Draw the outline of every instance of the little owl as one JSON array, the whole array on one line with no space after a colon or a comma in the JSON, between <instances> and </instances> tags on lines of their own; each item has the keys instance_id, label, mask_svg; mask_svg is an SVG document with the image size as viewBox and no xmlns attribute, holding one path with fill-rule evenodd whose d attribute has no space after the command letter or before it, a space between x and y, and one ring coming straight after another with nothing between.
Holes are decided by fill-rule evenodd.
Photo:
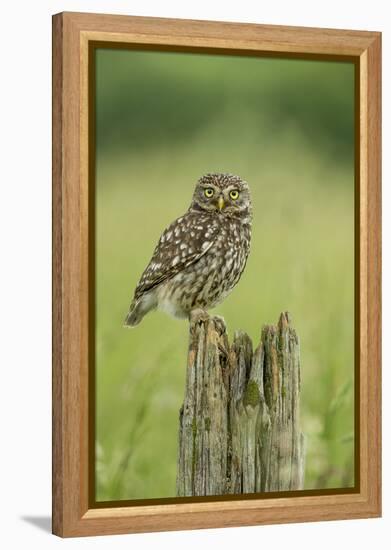
<instances>
[{"instance_id":1,"label":"little owl","mask_svg":"<svg viewBox=\"0 0 391 550\"><path fill-rule=\"evenodd\" d=\"M251 236L251 203L249 185L239 177L231 174L211 173L200 178L196 186L190 207L185 214L174 221L162 234L149 263L143 273L135 290L134 297L125 320L125 326L136 326L148 312L158 308L178 318L190 317L192 311L197 309L208 310L223 301L237 283L244 269L249 252Z\"/></svg>"}]
</instances>

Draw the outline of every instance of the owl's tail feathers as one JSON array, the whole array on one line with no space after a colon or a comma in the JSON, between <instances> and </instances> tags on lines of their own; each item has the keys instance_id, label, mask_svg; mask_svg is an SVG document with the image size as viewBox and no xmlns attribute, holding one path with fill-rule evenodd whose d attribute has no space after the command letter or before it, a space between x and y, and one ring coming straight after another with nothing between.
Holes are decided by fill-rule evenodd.
<instances>
[{"instance_id":1,"label":"owl's tail feathers","mask_svg":"<svg viewBox=\"0 0 391 550\"><path fill-rule=\"evenodd\" d=\"M156 308L156 301L154 296L149 293L144 295L137 299L134 299L130 306L129 311L124 321L124 327L133 327L139 324L145 315L151 310Z\"/></svg>"},{"instance_id":2,"label":"owl's tail feathers","mask_svg":"<svg viewBox=\"0 0 391 550\"><path fill-rule=\"evenodd\" d=\"M124 327L133 327L140 323L146 312L142 309L142 299L134 300L131 305L124 321Z\"/></svg>"},{"instance_id":3,"label":"owl's tail feathers","mask_svg":"<svg viewBox=\"0 0 391 550\"><path fill-rule=\"evenodd\" d=\"M142 319L142 316L138 315L137 310L136 308L132 308L128 313L125 318L124 323L124 327L133 327L140 323Z\"/></svg>"}]
</instances>

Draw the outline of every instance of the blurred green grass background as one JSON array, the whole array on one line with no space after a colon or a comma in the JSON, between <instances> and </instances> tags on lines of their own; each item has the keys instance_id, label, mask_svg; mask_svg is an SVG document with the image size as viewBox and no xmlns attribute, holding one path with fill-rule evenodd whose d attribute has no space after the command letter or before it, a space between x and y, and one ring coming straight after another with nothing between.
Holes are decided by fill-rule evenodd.
<instances>
[{"instance_id":1,"label":"blurred green grass background","mask_svg":"<svg viewBox=\"0 0 391 550\"><path fill-rule=\"evenodd\" d=\"M230 333L241 327L258 343L262 325L277 322L280 311L289 310L301 341L302 373L302 427L307 439L305 488L352 487L354 468L354 73L353 64L315 61L100 49L96 53L96 491L97 501L175 497L178 412L183 399L187 343L187 323L169 318L159 311L148 315L138 327L129 331L121 326L135 287L164 227L187 210L196 180L207 171L233 172L246 179L251 187L254 213L252 250L241 281L224 303L213 311L225 317Z\"/></svg>"}]
</instances>

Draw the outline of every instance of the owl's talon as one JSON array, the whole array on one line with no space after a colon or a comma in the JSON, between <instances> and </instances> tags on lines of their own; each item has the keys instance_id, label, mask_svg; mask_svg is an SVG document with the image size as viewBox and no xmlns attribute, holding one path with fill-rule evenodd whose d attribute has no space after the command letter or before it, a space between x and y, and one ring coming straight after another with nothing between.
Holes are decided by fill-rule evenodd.
<instances>
[{"instance_id":1,"label":"owl's talon","mask_svg":"<svg viewBox=\"0 0 391 550\"><path fill-rule=\"evenodd\" d=\"M226 333L226 325L225 321L223 317L219 315L216 315L212 317L215 324L216 328L220 334L223 334L225 331Z\"/></svg>"},{"instance_id":2,"label":"owl's talon","mask_svg":"<svg viewBox=\"0 0 391 550\"><path fill-rule=\"evenodd\" d=\"M189 316L189 320L191 324L207 322L210 318L207 312L200 308L196 308L198 309L191 310Z\"/></svg>"}]
</instances>

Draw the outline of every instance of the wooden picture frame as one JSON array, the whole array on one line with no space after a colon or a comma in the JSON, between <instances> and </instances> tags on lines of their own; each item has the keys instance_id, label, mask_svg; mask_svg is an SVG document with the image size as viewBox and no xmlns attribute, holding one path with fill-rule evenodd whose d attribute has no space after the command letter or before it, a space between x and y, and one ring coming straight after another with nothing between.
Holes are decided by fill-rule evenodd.
<instances>
[{"instance_id":1,"label":"wooden picture frame","mask_svg":"<svg viewBox=\"0 0 391 550\"><path fill-rule=\"evenodd\" d=\"M381 34L376 32L289 27L74 13L63 13L53 16L53 533L62 537L252 525L293 522L378 517L381 513L381 380L380 376L381 346ZM253 55L332 59L342 58L354 62L356 67L356 226L359 230L356 240L356 275L358 315L356 321L357 360L356 381L356 421L358 482L353 491L330 491L326 494L303 491L292 496L271 494L261 498L226 500L219 499L147 504L130 506L96 507L91 492L93 471L89 466L92 445L90 427L93 405L89 390L93 375L88 366L93 359L93 351L89 345L90 330L89 315L92 297L89 282L92 249L90 226L95 219L91 205L91 179L94 169L91 159L91 136L93 121L90 115L89 67L93 45L108 43L134 44L187 51L203 49L224 52L240 52Z\"/></svg>"}]
</instances>

